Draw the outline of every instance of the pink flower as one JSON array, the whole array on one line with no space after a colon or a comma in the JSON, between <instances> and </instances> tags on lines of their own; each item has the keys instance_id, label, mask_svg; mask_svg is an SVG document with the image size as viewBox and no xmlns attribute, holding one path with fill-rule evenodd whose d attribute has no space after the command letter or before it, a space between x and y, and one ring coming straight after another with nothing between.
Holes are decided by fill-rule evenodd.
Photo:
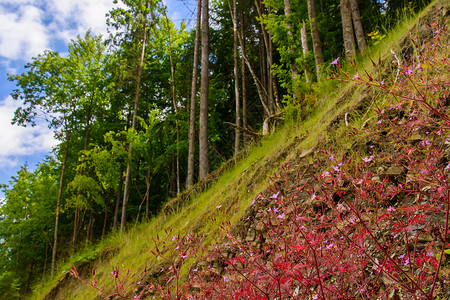
<instances>
[{"instance_id":1,"label":"pink flower","mask_svg":"<svg viewBox=\"0 0 450 300\"><path fill-rule=\"evenodd\" d=\"M364 162L368 163L372 161L374 157L375 156L369 156L371 157L366 157L362 159Z\"/></svg>"},{"instance_id":2,"label":"pink flower","mask_svg":"<svg viewBox=\"0 0 450 300\"><path fill-rule=\"evenodd\" d=\"M330 65L337 65L338 63L339 57L337 58L330 63Z\"/></svg>"},{"instance_id":3,"label":"pink flower","mask_svg":"<svg viewBox=\"0 0 450 300\"><path fill-rule=\"evenodd\" d=\"M354 75L353 79L359 79L359 72L357 72L356 75Z\"/></svg>"},{"instance_id":4,"label":"pink flower","mask_svg":"<svg viewBox=\"0 0 450 300\"><path fill-rule=\"evenodd\" d=\"M272 199L276 199L278 197L279 193L278 191L277 193L272 195L272 196L269 197Z\"/></svg>"}]
</instances>

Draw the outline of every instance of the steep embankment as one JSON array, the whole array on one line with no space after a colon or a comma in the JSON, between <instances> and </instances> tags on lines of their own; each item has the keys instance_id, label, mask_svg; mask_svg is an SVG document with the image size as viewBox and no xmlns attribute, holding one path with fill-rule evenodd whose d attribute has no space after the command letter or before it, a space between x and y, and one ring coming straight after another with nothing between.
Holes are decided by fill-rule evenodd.
<instances>
[{"instance_id":1,"label":"steep embankment","mask_svg":"<svg viewBox=\"0 0 450 300\"><path fill-rule=\"evenodd\" d=\"M397 299L417 294L418 298L428 298L428 291L447 298L446 277L435 279L437 264L448 273L448 265L438 256L448 240L439 233L445 224L445 209L440 209L439 199L448 197L448 188L431 182L432 174L422 176L419 170L430 155L440 158L430 173L446 175L447 149L442 142L448 135L447 111L449 74L437 72L439 66L448 73L448 57L437 57L435 37L447 22L450 0L436 2L419 17L390 36L370 55L376 62L365 60L347 78L337 64L331 66L347 83L329 82L335 92L327 95L314 94L319 104L305 121L287 125L272 136L264 139L250 150L245 158L229 164L194 189L167 204L163 212L147 223L137 225L124 235L111 236L100 244L87 250L60 267L59 278L47 283L33 299L97 299L98 289L111 293L120 292L122 281L131 296L144 290L143 296L148 297L169 291L197 295L203 294L213 298L224 297L265 297L279 293L280 297L327 298L333 293L359 298L386 297ZM430 92L430 97L419 105L407 97L421 99ZM70 264L76 265L76 274L84 283L70 274ZM448 45L448 33L441 37L442 46ZM442 196L433 203L435 189ZM372 80L363 70L380 77ZM434 207L420 213L421 206ZM386 231L396 231L396 236L387 235ZM449 54L447 47L440 52ZM400 211L406 215L392 215ZM95 270L94 278L89 270ZM91 287L95 276L95 288Z\"/></svg>"}]
</instances>

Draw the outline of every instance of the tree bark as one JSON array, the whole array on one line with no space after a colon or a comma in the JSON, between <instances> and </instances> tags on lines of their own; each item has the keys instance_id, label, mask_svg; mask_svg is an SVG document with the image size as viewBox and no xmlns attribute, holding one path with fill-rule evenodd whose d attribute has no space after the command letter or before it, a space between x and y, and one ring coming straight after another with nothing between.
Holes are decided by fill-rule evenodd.
<instances>
[{"instance_id":1,"label":"tree bark","mask_svg":"<svg viewBox=\"0 0 450 300\"><path fill-rule=\"evenodd\" d=\"M145 14L144 20L142 44L140 62L138 69L134 106L131 129L133 130L136 128L136 124L138 109L139 97L141 81L143 65L146 44L147 32L147 26L148 14ZM126 222L128 199L129 199L129 192L131 180L131 161L133 156L133 152L131 143L130 142L128 152L128 161L125 178L125 183L122 211L120 231L121 235L124 231Z\"/></svg>"},{"instance_id":2,"label":"tree bark","mask_svg":"<svg viewBox=\"0 0 450 300\"><path fill-rule=\"evenodd\" d=\"M195 132L196 116L197 94L198 73L199 55L200 38L201 24L201 13L202 1L198 0L196 32L195 36L194 49L193 68L192 79L190 109L189 129L188 138L189 142L188 155L188 160L187 181L186 183L187 187L191 187L194 183L195 149Z\"/></svg>"},{"instance_id":3,"label":"tree bark","mask_svg":"<svg viewBox=\"0 0 450 300\"><path fill-rule=\"evenodd\" d=\"M267 115L271 115L271 112L267 103L266 99L267 91L261 81L257 76L255 71L248 58L246 54L243 51L242 56L243 60L244 60L246 65L249 70L257 89L258 95L263 106L265 114ZM242 35L238 32L238 37L241 48L245 45L245 42ZM231 15L233 23L238 21L234 19L232 13ZM229 6L231 12L231 3L227 0Z\"/></svg>"},{"instance_id":4,"label":"tree bark","mask_svg":"<svg viewBox=\"0 0 450 300\"><path fill-rule=\"evenodd\" d=\"M95 220L94 214L92 209L90 212L88 225L87 229L86 240L88 242L92 242L93 233L93 229Z\"/></svg>"},{"instance_id":5,"label":"tree bark","mask_svg":"<svg viewBox=\"0 0 450 300\"><path fill-rule=\"evenodd\" d=\"M113 227L113 229L116 229L118 225L119 212L120 204L121 197L122 193L124 178L124 167L122 164L120 171L120 176L119 183L116 194L116 198L114 214Z\"/></svg>"},{"instance_id":6,"label":"tree bark","mask_svg":"<svg viewBox=\"0 0 450 300\"><path fill-rule=\"evenodd\" d=\"M242 55L241 60L241 71L242 93L242 121L243 125L242 125L244 129L248 129L248 123L247 102L247 89L246 84L247 80L245 63L244 56L246 55L245 38L243 38L244 42L241 46ZM241 18L241 36L244 37L245 35L245 22L243 10L242 9ZM248 142L247 141L247 137L244 138L244 143Z\"/></svg>"},{"instance_id":7,"label":"tree bark","mask_svg":"<svg viewBox=\"0 0 450 300\"><path fill-rule=\"evenodd\" d=\"M286 25L288 36L289 41L288 42L288 46L289 50L288 50L290 57L290 65L292 80L292 88L293 98L296 99L297 97L297 91L295 87L298 76L298 72L297 67L295 63L295 52L293 40L293 30L291 18L291 11L290 0L284 0L284 10L286 18Z\"/></svg>"},{"instance_id":8,"label":"tree bark","mask_svg":"<svg viewBox=\"0 0 450 300\"><path fill-rule=\"evenodd\" d=\"M316 68L317 80L320 81L321 72L321 68L324 63L324 59L322 50L322 46L319 34L318 25L317 26L316 15L315 4L314 0L307 0L308 14L310 22L311 30L311 34L313 43L313 47L315 59Z\"/></svg>"},{"instance_id":9,"label":"tree bark","mask_svg":"<svg viewBox=\"0 0 450 300\"><path fill-rule=\"evenodd\" d=\"M67 159L72 130L70 128L66 135L66 145L64 150L63 161L60 178L59 185L57 202L55 218L54 239L52 251L51 271L51 275L53 278L56 262L56 257L58 246L58 238L59 222L59 218L61 207L62 196L64 180L65 171L67 163Z\"/></svg>"},{"instance_id":10,"label":"tree bark","mask_svg":"<svg viewBox=\"0 0 450 300\"><path fill-rule=\"evenodd\" d=\"M357 42L359 51L361 52L365 50L366 45L364 31L361 20L360 13L357 0L350 0L351 13Z\"/></svg>"},{"instance_id":11,"label":"tree bark","mask_svg":"<svg viewBox=\"0 0 450 300\"><path fill-rule=\"evenodd\" d=\"M301 29L301 34L302 48L304 57L306 57L308 52L309 52L309 48L308 43L306 29L306 24L304 20L303 21L303 25ZM308 83L311 82L310 73L310 71L308 67L309 64L306 62L304 70L306 82Z\"/></svg>"},{"instance_id":12,"label":"tree bark","mask_svg":"<svg viewBox=\"0 0 450 300\"><path fill-rule=\"evenodd\" d=\"M344 47L346 55L352 56L354 53L354 36L352 24L351 12L349 2L349 0L340 0L340 9L343 29L343 33Z\"/></svg>"},{"instance_id":13,"label":"tree bark","mask_svg":"<svg viewBox=\"0 0 450 300\"><path fill-rule=\"evenodd\" d=\"M241 126L240 102L239 87L239 58L237 46L238 42L237 22L233 22L233 45L234 67L234 75L235 97L235 106L236 122L236 126ZM240 149L240 132L236 127L235 131L235 135L234 154L237 155ZM233 19L237 20L236 0L233 0Z\"/></svg>"},{"instance_id":14,"label":"tree bark","mask_svg":"<svg viewBox=\"0 0 450 300\"><path fill-rule=\"evenodd\" d=\"M171 36L170 27L170 23L165 12L164 13L168 28L168 34L169 54L169 58L171 69L172 96L172 102L176 116L176 133L177 137L176 146L176 172L177 194L181 193L180 192L180 169L179 152L180 154L179 148L180 134L178 120L178 110L176 102L176 89L174 71L174 66L172 52Z\"/></svg>"},{"instance_id":15,"label":"tree bark","mask_svg":"<svg viewBox=\"0 0 450 300\"><path fill-rule=\"evenodd\" d=\"M266 101L269 109L269 113L267 117L271 116L275 112L275 108L279 108L279 103L274 100L273 85L274 79L272 74L271 69L273 62L272 42L270 36L264 26L261 22L260 26L262 39L265 42L259 47L262 47L260 57L262 65L261 64L262 76L262 81L265 88L266 94ZM262 18L262 4L260 0L255 0L255 4L259 17Z\"/></svg>"},{"instance_id":16,"label":"tree bark","mask_svg":"<svg viewBox=\"0 0 450 300\"><path fill-rule=\"evenodd\" d=\"M201 82L200 105L200 119L199 142L199 178L200 180L206 177L209 173L208 141L208 111L209 89L209 0L203 0L202 5L202 47L201 70Z\"/></svg>"}]
</instances>

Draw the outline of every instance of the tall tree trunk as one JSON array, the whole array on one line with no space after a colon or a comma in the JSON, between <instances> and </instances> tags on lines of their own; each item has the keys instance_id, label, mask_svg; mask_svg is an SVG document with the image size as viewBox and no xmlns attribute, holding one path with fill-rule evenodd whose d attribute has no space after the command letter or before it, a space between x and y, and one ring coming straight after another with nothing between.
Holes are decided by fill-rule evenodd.
<instances>
[{"instance_id":1,"label":"tall tree trunk","mask_svg":"<svg viewBox=\"0 0 450 300\"><path fill-rule=\"evenodd\" d=\"M292 86L293 98L295 99L297 98L297 94L296 83L298 76L298 72L297 67L295 63L295 52L293 40L293 30L291 18L291 11L290 0L284 0L284 10L286 18L286 26L289 40L288 45L289 50L288 50L290 57L290 68L292 79Z\"/></svg>"},{"instance_id":2,"label":"tall tree trunk","mask_svg":"<svg viewBox=\"0 0 450 300\"><path fill-rule=\"evenodd\" d=\"M316 71L317 76L317 80L320 81L321 68L324 63L324 59L322 51L322 46L319 34L318 25L317 26L316 15L315 4L314 0L307 0L308 14L310 22L311 30L311 34L313 43L313 47L315 59Z\"/></svg>"},{"instance_id":3,"label":"tall tree trunk","mask_svg":"<svg viewBox=\"0 0 450 300\"><path fill-rule=\"evenodd\" d=\"M179 152L180 154L179 148L180 134L178 120L178 110L176 102L176 87L174 73L174 66L172 52L171 34L170 29L170 23L165 12L164 11L164 15L167 23L169 51L169 58L171 69L171 73L172 95L172 102L176 116L176 133L177 137L176 146L176 173L177 193L180 193L180 169Z\"/></svg>"},{"instance_id":4,"label":"tall tree trunk","mask_svg":"<svg viewBox=\"0 0 450 300\"><path fill-rule=\"evenodd\" d=\"M235 104L236 124L237 128L235 129L235 135L234 154L237 155L240 149L240 130L238 129L241 125L241 115L240 111L241 105L240 106L239 83L239 58L237 46L238 42L238 33L237 22L233 22L233 46L234 68L234 75L235 97ZM237 20L236 0L233 0L233 19Z\"/></svg>"},{"instance_id":5,"label":"tall tree trunk","mask_svg":"<svg viewBox=\"0 0 450 300\"><path fill-rule=\"evenodd\" d=\"M91 208L89 216L89 220L87 229L86 240L88 242L92 242L93 233L93 229L95 220L94 214L92 209Z\"/></svg>"},{"instance_id":6,"label":"tall tree trunk","mask_svg":"<svg viewBox=\"0 0 450 300\"><path fill-rule=\"evenodd\" d=\"M142 44L140 60L137 77L135 97L134 103L134 107L132 120L132 124L131 128L134 129L136 128L136 124L138 109L139 97L141 81L145 50L146 46L147 32L147 26L148 14L145 14L144 20L143 31ZM133 155L133 151L131 143L128 146L128 161L125 178L125 183L123 200L121 221L120 232L122 234L125 228L127 214L127 210L131 181L131 162Z\"/></svg>"},{"instance_id":7,"label":"tall tree trunk","mask_svg":"<svg viewBox=\"0 0 450 300\"><path fill-rule=\"evenodd\" d=\"M246 82L247 84L245 61L244 56L246 56L246 52L245 37L244 39L245 33L245 20L243 10L242 8L241 19L241 30L240 30L242 38L244 42L241 46L242 55L241 60L241 70L242 92L242 119L243 127L244 129L248 129L248 123L247 102L247 89ZM248 142L247 141L247 137L244 138L244 143Z\"/></svg>"},{"instance_id":8,"label":"tall tree trunk","mask_svg":"<svg viewBox=\"0 0 450 300\"><path fill-rule=\"evenodd\" d=\"M366 46L364 32L361 20L360 13L357 0L350 0L351 13L357 42L359 51L363 52Z\"/></svg>"},{"instance_id":9,"label":"tall tree trunk","mask_svg":"<svg viewBox=\"0 0 450 300\"><path fill-rule=\"evenodd\" d=\"M308 41L307 37L305 20L303 20L303 25L301 29L301 34L302 48L304 57L306 57L307 53L309 52ZM305 77L307 83L311 82L310 74L309 65L307 62L304 69Z\"/></svg>"},{"instance_id":10,"label":"tall tree trunk","mask_svg":"<svg viewBox=\"0 0 450 300\"><path fill-rule=\"evenodd\" d=\"M83 150L86 151L89 143L90 131L90 124L92 116L93 96L92 97L89 102L86 119L86 124ZM74 221L74 228L72 240L72 248L76 249L75 248L77 244L78 240L79 231L81 227L81 222L80 224L79 219L77 220ZM75 211L75 218L79 217L79 216L81 212L81 208L77 205L76 204ZM84 175L84 168L81 168L80 175ZM83 158L82 162L84 163L85 159L83 154Z\"/></svg>"},{"instance_id":11,"label":"tall tree trunk","mask_svg":"<svg viewBox=\"0 0 450 300\"><path fill-rule=\"evenodd\" d=\"M187 181L186 183L187 187L191 187L194 183L195 149L195 132L196 116L197 94L198 73L199 55L200 38L201 22L201 13L202 1L198 0L197 15L197 21L194 48L193 68L192 79L191 95L190 108L189 131L188 136L189 143L188 156L188 160Z\"/></svg>"},{"instance_id":12,"label":"tall tree trunk","mask_svg":"<svg viewBox=\"0 0 450 300\"><path fill-rule=\"evenodd\" d=\"M122 165L120 170L120 174L119 183L116 194L116 198L114 214L113 227L113 229L116 229L118 225L119 214L120 204L121 197L122 193L124 178L124 166Z\"/></svg>"},{"instance_id":13,"label":"tall tree trunk","mask_svg":"<svg viewBox=\"0 0 450 300\"><path fill-rule=\"evenodd\" d=\"M146 193L145 195L146 201L145 220L148 221L149 219L149 205L150 191L152 176L151 171L151 167L149 166L147 171L146 182Z\"/></svg>"},{"instance_id":14,"label":"tall tree trunk","mask_svg":"<svg viewBox=\"0 0 450 300\"><path fill-rule=\"evenodd\" d=\"M200 106L200 119L199 142L199 178L200 180L204 178L208 175L209 171L208 142L208 115L209 81L209 0L203 0L202 7L202 48L201 71L201 83Z\"/></svg>"},{"instance_id":15,"label":"tall tree trunk","mask_svg":"<svg viewBox=\"0 0 450 300\"><path fill-rule=\"evenodd\" d=\"M266 29L265 28L264 24L261 23L260 26L263 43L263 48L261 52L260 58L262 62L261 70L264 75L262 75L263 79L263 84L265 88L266 94L266 99L270 113L267 117L271 116L275 111L275 107L279 107L275 100L274 102L273 85L273 75L271 69L273 62L273 56L271 44L271 38ZM263 11L261 0L255 0L255 4L259 17L262 18Z\"/></svg>"},{"instance_id":16,"label":"tall tree trunk","mask_svg":"<svg viewBox=\"0 0 450 300\"><path fill-rule=\"evenodd\" d=\"M104 220L102 230L101 240L102 238L102 241L105 235L108 221L109 214L108 213L108 209L105 210Z\"/></svg>"},{"instance_id":17,"label":"tall tree trunk","mask_svg":"<svg viewBox=\"0 0 450 300\"><path fill-rule=\"evenodd\" d=\"M81 212L79 208L78 207L75 209L74 220L74 226L72 240L72 249L76 249L75 248L78 242L78 235L80 224L80 214Z\"/></svg>"},{"instance_id":18,"label":"tall tree trunk","mask_svg":"<svg viewBox=\"0 0 450 300\"><path fill-rule=\"evenodd\" d=\"M243 60L244 59L246 65L249 70L257 89L258 95L263 106L265 114L269 116L272 114L269 108L268 104L266 100L267 91L265 87L261 81L257 76L255 71L248 58L246 54L243 51L242 56ZM242 35L238 31L238 37L241 48L245 45L245 42ZM230 12L232 10L230 1L228 0L227 1L230 8ZM232 13L231 15L233 23L238 21L234 19Z\"/></svg>"},{"instance_id":19,"label":"tall tree trunk","mask_svg":"<svg viewBox=\"0 0 450 300\"><path fill-rule=\"evenodd\" d=\"M62 167L61 172L58 191L57 205L56 208L55 219L54 238L52 252L51 271L51 275L53 278L56 262L56 257L58 246L58 241L59 219L60 214L62 197L65 172L67 163L67 159L72 130L70 128L66 135L66 145L64 150Z\"/></svg>"},{"instance_id":20,"label":"tall tree trunk","mask_svg":"<svg viewBox=\"0 0 450 300\"><path fill-rule=\"evenodd\" d=\"M346 55L352 56L354 53L354 36L352 23L351 12L349 2L349 0L340 0L340 9L342 21L343 31L344 48L346 53Z\"/></svg>"}]
</instances>

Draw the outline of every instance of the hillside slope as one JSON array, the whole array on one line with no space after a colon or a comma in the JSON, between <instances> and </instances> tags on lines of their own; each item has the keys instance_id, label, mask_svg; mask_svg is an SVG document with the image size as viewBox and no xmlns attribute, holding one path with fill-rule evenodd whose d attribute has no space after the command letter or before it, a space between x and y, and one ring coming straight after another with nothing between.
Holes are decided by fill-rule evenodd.
<instances>
[{"instance_id":1,"label":"hillside slope","mask_svg":"<svg viewBox=\"0 0 450 300\"><path fill-rule=\"evenodd\" d=\"M442 175L438 179L445 182L448 157L443 139L450 136L447 103L449 98L448 33L443 26L449 20L450 0L435 2L415 20L401 28L370 53L374 63L367 59L358 64L358 70L342 72L338 62L330 67L344 83L333 81L335 94L317 95L317 106L310 116L301 122L287 124L272 136L264 139L250 150L245 158L230 164L199 187L168 203L164 211L147 223L137 225L122 236L115 235L75 256L68 263L60 265L59 278L49 282L33 295L32 299L100 299L99 288L105 295L117 293L148 297L175 298L184 294L207 298L260 297L305 298L329 298L332 293L341 293L343 298L388 297L398 299L414 295L418 298L448 297L449 268L443 254L449 240L443 232L448 229L448 186L438 185L431 174L420 176L418 171L431 155L439 158L430 172ZM434 52L436 35L442 32L440 51ZM423 96L431 93L422 106L413 103ZM388 215L387 211L404 212L401 216ZM409 260L392 261L393 254ZM414 122L406 122L415 114L421 116ZM404 120L408 127L399 129L397 125ZM398 230L395 238L385 231ZM414 257L425 262L410 264ZM379 78L372 79L365 74L376 74ZM347 239L343 242L336 238L336 234ZM422 78L429 78L424 88ZM373 282L370 291L366 282ZM70 272L71 264L77 269ZM434 274L444 274L440 279Z\"/></svg>"}]
</instances>

